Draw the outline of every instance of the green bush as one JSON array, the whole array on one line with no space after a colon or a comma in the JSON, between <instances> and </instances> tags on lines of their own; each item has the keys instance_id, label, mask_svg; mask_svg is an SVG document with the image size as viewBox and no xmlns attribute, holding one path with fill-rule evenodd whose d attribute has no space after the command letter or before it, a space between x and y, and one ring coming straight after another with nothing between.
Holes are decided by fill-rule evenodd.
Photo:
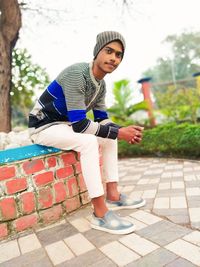
<instances>
[{"instance_id":1,"label":"green bush","mask_svg":"<svg viewBox=\"0 0 200 267\"><path fill-rule=\"evenodd\" d=\"M188 158L200 158L200 125L196 124L191 124L187 123L181 124L170 123L165 125L158 126L152 129L144 130L143 139L140 145L131 145L123 141L119 141L119 157L149 156L171 157Z\"/></svg>"}]
</instances>

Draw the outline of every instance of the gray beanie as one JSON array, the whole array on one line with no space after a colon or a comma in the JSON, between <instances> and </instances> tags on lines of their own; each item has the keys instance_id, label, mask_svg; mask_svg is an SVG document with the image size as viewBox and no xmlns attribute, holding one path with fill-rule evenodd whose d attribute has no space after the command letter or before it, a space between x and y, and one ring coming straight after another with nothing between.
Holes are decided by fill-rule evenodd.
<instances>
[{"instance_id":1,"label":"gray beanie","mask_svg":"<svg viewBox=\"0 0 200 267\"><path fill-rule=\"evenodd\" d=\"M105 31L103 32L98 34L96 38L96 44L93 52L94 58L96 58L101 49L107 44L113 41L119 40L122 45L123 49L123 53L124 55L125 45L125 40L123 36L119 33L114 31Z\"/></svg>"}]
</instances>

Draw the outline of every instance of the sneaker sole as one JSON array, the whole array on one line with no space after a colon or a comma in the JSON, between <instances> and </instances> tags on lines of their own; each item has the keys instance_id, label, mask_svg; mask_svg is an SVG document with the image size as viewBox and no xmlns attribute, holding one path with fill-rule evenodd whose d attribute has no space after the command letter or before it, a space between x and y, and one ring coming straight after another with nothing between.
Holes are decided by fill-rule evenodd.
<instances>
[{"instance_id":1,"label":"sneaker sole","mask_svg":"<svg viewBox=\"0 0 200 267\"><path fill-rule=\"evenodd\" d=\"M146 205L146 201L144 199L142 202L135 205L129 206L110 206L109 202L108 204L107 202L107 206L109 210L113 210L128 209L134 209L142 207Z\"/></svg>"},{"instance_id":2,"label":"sneaker sole","mask_svg":"<svg viewBox=\"0 0 200 267\"><path fill-rule=\"evenodd\" d=\"M112 230L105 228L92 224L91 225L91 226L93 229L103 231L111 234L115 234L119 235L128 234L134 232L136 228L136 227L134 224L132 227L122 230Z\"/></svg>"}]
</instances>

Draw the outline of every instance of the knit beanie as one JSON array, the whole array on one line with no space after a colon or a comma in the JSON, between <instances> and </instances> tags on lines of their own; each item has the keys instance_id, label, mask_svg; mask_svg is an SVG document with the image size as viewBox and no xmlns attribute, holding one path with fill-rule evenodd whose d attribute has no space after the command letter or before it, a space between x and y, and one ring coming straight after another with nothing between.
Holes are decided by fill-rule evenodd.
<instances>
[{"instance_id":1,"label":"knit beanie","mask_svg":"<svg viewBox=\"0 0 200 267\"><path fill-rule=\"evenodd\" d=\"M93 52L94 58L96 58L101 49L109 43L118 40L122 45L123 49L123 53L124 55L125 45L125 40L123 36L119 33L114 31L105 31L103 32L98 34L96 38L96 44Z\"/></svg>"}]
</instances>

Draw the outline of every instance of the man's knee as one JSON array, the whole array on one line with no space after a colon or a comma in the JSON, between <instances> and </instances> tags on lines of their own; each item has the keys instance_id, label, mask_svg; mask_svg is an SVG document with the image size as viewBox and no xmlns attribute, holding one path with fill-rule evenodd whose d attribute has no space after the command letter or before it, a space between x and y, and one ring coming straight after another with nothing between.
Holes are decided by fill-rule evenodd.
<instances>
[{"instance_id":1,"label":"man's knee","mask_svg":"<svg viewBox=\"0 0 200 267\"><path fill-rule=\"evenodd\" d=\"M98 148L99 144L98 145L97 137L95 135L89 134L84 134L83 133L84 137L82 141L82 146L84 146L84 147L89 149L90 148Z\"/></svg>"},{"instance_id":2,"label":"man's knee","mask_svg":"<svg viewBox=\"0 0 200 267\"><path fill-rule=\"evenodd\" d=\"M116 146L117 144L117 139L102 138L98 138L98 140L99 144L103 147L105 147L110 146L108 147L112 146Z\"/></svg>"}]
</instances>

